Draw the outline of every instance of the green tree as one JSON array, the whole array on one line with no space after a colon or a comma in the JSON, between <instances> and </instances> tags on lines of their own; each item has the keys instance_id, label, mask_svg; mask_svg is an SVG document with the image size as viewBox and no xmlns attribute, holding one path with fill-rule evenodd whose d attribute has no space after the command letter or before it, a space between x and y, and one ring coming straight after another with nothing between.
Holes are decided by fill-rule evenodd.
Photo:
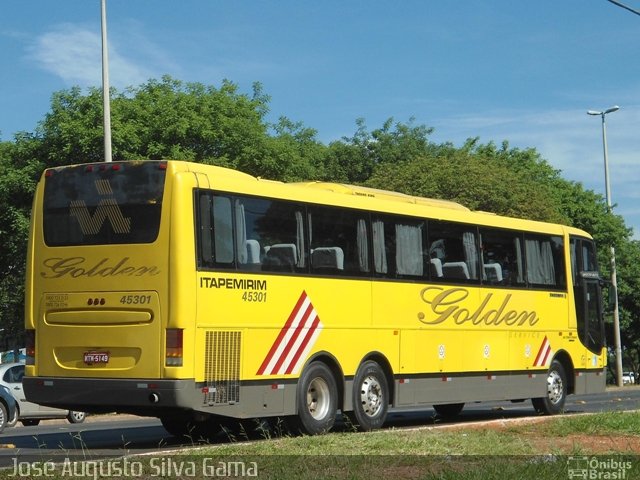
<instances>
[{"instance_id":1,"label":"green tree","mask_svg":"<svg viewBox=\"0 0 640 480\"><path fill-rule=\"evenodd\" d=\"M264 95L259 84L255 84L252 97L239 93L235 84L225 80L219 89L197 83L186 84L165 75L161 81L152 80L140 86L120 93L113 88L111 110L113 159L181 159L235 166L247 157L264 154L268 127L263 118L267 111L268 96ZM101 90L92 87L85 96L78 87L53 94L51 109L39 127L37 133L50 153L47 159L49 165L99 161L103 159L103 124Z\"/></svg>"},{"instance_id":2,"label":"green tree","mask_svg":"<svg viewBox=\"0 0 640 480\"><path fill-rule=\"evenodd\" d=\"M318 177L317 171L322 168L323 146L315 138L315 131L282 117L276 125L271 125L265 120L269 99L258 82L254 84L252 95L240 93L236 84L225 80L219 88L198 83L186 83L166 76L159 80L151 80L140 86L121 92L111 89L112 148L114 160L145 159L179 159L231 167L259 176L282 180L298 180ZM47 165L56 165L103 160L103 124L101 90L96 88L90 88L85 96L78 87L53 94L51 109L37 129L37 136L42 142Z\"/></svg>"},{"instance_id":3,"label":"green tree","mask_svg":"<svg viewBox=\"0 0 640 480\"><path fill-rule=\"evenodd\" d=\"M323 158L326 147L316 140L316 130L304 126L301 122L294 122L285 117L280 117L278 123L272 126L273 135L269 136L266 141L266 150L260 155L256 155L245 158L237 165L238 169L261 177L286 181L299 181L320 178L323 167Z\"/></svg>"},{"instance_id":4,"label":"green tree","mask_svg":"<svg viewBox=\"0 0 640 480\"><path fill-rule=\"evenodd\" d=\"M616 251L616 264L618 276L618 289L623 349L623 359L625 367L637 374L640 370L640 250L640 241L632 240L628 242L622 242L620 246Z\"/></svg>"},{"instance_id":5,"label":"green tree","mask_svg":"<svg viewBox=\"0 0 640 480\"><path fill-rule=\"evenodd\" d=\"M368 132L364 118L356 119L357 130L352 137L346 137L330 144L324 160L325 165L324 179L350 183L362 183L368 180L379 165L400 165L414 158L424 155L432 150L433 146L428 138L434 129L421 125L415 125L414 120L410 119L409 123L395 122L392 117L385 121L382 127Z\"/></svg>"},{"instance_id":6,"label":"green tree","mask_svg":"<svg viewBox=\"0 0 640 480\"><path fill-rule=\"evenodd\" d=\"M564 221L555 204L548 201L552 197L549 185L532 182L529 177L511 168L502 159L491 145L477 148L474 141L470 140L462 148L458 149L449 144L445 144L401 164L384 163L379 165L366 183L368 186L395 190L414 195L456 201L472 209L486 211L499 214L545 221Z\"/></svg>"},{"instance_id":7,"label":"green tree","mask_svg":"<svg viewBox=\"0 0 640 480\"><path fill-rule=\"evenodd\" d=\"M29 226L29 221L33 192L43 164L37 160L39 149L39 142L29 135L22 133L16 136L15 142L0 142L0 203L3 207L0 211L0 244L2 248L0 255L0 323L2 330L3 348L12 348L16 346L5 343L8 338L17 341L22 337L24 304L23 292L25 275L25 263Z\"/></svg>"}]
</instances>

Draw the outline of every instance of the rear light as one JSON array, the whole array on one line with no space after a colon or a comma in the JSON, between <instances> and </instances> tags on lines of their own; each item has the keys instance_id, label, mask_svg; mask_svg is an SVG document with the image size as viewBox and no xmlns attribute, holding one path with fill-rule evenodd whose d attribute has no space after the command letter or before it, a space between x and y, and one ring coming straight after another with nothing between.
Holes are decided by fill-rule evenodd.
<instances>
[{"instance_id":1,"label":"rear light","mask_svg":"<svg viewBox=\"0 0 640 480\"><path fill-rule=\"evenodd\" d=\"M26 365L35 365L35 348L36 334L35 330L26 330L25 335L25 361Z\"/></svg>"},{"instance_id":2,"label":"rear light","mask_svg":"<svg viewBox=\"0 0 640 480\"><path fill-rule=\"evenodd\" d=\"M183 366L183 329L166 329L166 349L165 362L166 366Z\"/></svg>"}]
</instances>

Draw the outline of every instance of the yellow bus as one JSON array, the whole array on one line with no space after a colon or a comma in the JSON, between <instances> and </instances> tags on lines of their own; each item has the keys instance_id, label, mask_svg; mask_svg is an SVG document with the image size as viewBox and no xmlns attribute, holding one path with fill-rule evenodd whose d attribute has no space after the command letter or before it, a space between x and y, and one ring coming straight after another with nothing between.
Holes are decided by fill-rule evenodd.
<instances>
[{"instance_id":1,"label":"yellow bus","mask_svg":"<svg viewBox=\"0 0 640 480\"><path fill-rule=\"evenodd\" d=\"M229 420L287 417L304 433L314 434L330 431L340 411L364 431L382 427L389 411L433 409L442 416L456 416L467 402L531 399L536 410L547 415L562 412L567 395L604 391L606 362L601 287L594 243L586 232L563 226L470 211L462 205L367 188L321 182L281 183L218 167L178 161L140 161L78 165L46 169L38 185L32 214L26 287L27 373L23 386L30 402L88 412L123 412L158 417L169 432L178 436L193 430L211 432Z\"/></svg>"}]
</instances>

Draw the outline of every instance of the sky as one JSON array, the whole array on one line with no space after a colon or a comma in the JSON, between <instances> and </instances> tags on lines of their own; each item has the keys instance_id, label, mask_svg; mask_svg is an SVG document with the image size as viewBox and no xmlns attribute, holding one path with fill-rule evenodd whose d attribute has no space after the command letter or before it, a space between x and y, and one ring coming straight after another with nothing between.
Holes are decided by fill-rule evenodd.
<instances>
[{"instance_id":1,"label":"sky","mask_svg":"<svg viewBox=\"0 0 640 480\"><path fill-rule=\"evenodd\" d=\"M381 127L387 118L435 128L431 140L462 145L467 138L479 137L481 143L508 141L511 147L534 148L565 177L605 196L602 126L601 117L587 115L587 110L604 110L617 104L621 109L606 116L611 195L615 210L640 238L640 17L605 0L466 0L452 1L420 0L387 1L373 0L106 0L111 86L120 91L166 74L183 81L218 86L226 78L237 84L242 92L251 94L253 82L260 82L271 99L268 119L274 122L282 115L316 130L318 140L327 143L355 134L357 118L364 118L369 131ZM0 0L0 140L12 140L18 131L34 132L49 110L52 93L73 87L101 87L100 0ZM640 0L623 0L628 5L640 11Z\"/></svg>"}]
</instances>

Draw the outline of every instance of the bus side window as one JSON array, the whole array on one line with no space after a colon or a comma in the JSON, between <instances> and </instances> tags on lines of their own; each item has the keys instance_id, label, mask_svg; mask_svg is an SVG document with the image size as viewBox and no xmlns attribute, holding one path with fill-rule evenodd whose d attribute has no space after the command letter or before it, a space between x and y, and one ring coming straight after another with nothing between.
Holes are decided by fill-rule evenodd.
<instances>
[{"instance_id":1,"label":"bus side window","mask_svg":"<svg viewBox=\"0 0 640 480\"><path fill-rule=\"evenodd\" d=\"M564 262L564 256L563 241L562 237L529 234L525 233L525 249L527 280L528 285L535 288L541 288L564 289L566 285Z\"/></svg>"},{"instance_id":2,"label":"bus side window","mask_svg":"<svg viewBox=\"0 0 640 480\"><path fill-rule=\"evenodd\" d=\"M324 207L314 206L309 208L309 228L311 260L311 272L322 275L337 275L360 276L369 273L368 244L368 233L367 222L362 213L358 211L335 207Z\"/></svg>"},{"instance_id":3,"label":"bus side window","mask_svg":"<svg viewBox=\"0 0 640 480\"><path fill-rule=\"evenodd\" d=\"M306 256L304 222L304 206L291 202L252 197L236 196L235 213L235 242L238 255L238 269L247 271L304 272L306 268Z\"/></svg>"},{"instance_id":4,"label":"bus side window","mask_svg":"<svg viewBox=\"0 0 640 480\"><path fill-rule=\"evenodd\" d=\"M483 283L491 285L524 286L524 264L522 244L522 233L508 230L484 228L480 230L482 250L482 272Z\"/></svg>"},{"instance_id":5,"label":"bus side window","mask_svg":"<svg viewBox=\"0 0 640 480\"><path fill-rule=\"evenodd\" d=\"M479 259L477 239L477 230L474 226L442 221L431 220L428 225L428 238L431 278L432 280L456 283L478 283L480 278L479 271Z\"/></svg>"},{"instance_id":6,"label":"bus side window","mask_svg":"<svg viewBox=\"0 0 640 480\"><path fill-rule=\"evenodd\" d=\"M198 235L197 242L198 266L208 268L214 267L233 268L234 262L231 198L214 194L210 192L198 192L197 213Z\"/></svg>"},{"instance_id":7,"label":"bus side window","mask_svg":"<svg viewBox=\"0 0 640 480\"><path fill-rule=\"evenodd\" d=\"M409 279L421 279L427 276L428 269L425 263L426 257L424 245L425 239L425 224L423 220L408 217L394 216L384 216L373 220L373 245L375 270L378 275L392 278Z\"/></svg>"}]
</instances>

